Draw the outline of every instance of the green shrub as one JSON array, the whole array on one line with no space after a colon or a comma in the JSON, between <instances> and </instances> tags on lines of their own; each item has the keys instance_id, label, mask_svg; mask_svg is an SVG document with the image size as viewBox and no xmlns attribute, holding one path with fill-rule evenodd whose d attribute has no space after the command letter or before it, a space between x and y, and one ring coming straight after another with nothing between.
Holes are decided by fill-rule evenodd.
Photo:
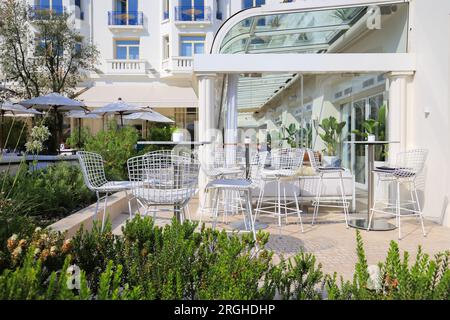
<instances>
[{"instance_id":1,"label":"green shrub","mask_svg":"<svg viewBox=\"0 0 450 320\"><path fill-rule=\"evenodd\" d=\"M118 128L116 124L110 122L108 129L99 132L94 136L89 137L85 143L85 150L87 151L99 153L103 156L106 174L110 180L127 180L128 178L126 164L128 159L138 154L135 149L135 148L139 135L138 131L132 127L128 127Z\"/></svg>"},{"instance_id":2,"label":"green shrub","mask_svg":"<svg viewBox=\"0 0 450 320\"><path fill-rule=\"evenodd\" d=\"M21 203L21 211L17 213L23 216L27 216L34 217L36 223L40 226L46 226L90 204L94 201L94 194L86 188L80 168L77 166L64 163L60 163L30 172L25 164L21 165L16 175L13 176L8 173L3 173L0 177L3 192L1 196L2 199L12 199L16 203Z\"/></svg>"},{"instance_id":3,"label":"green shrub","mask_svg":"<svg viewBox=\"0 0 450 320\"><path fill-rule=\"evenodd\" d=\"M71 132L70 136L67 138L66 143L70 148L78 149L79 148L84 148L87 141L93 138L88 128L84 127L81 127L81 130L77 128Z\"/></svg>"},{"instance_id":4,"label":"green shrub","mask_svg":"<svg viewBox=\"0 0 450 320\"><path fill-rule=\"evenodd\" d=\"M450 300L450 272L449 265L450 253L449 251L437 254L432 260L428 255L423 253L421 248L419 247L415 262L411 265L409 261L409 253L405 252L402 259L397 243L392 241L385 261L378 264L379 275L376 279L371 279L364 253L363 244L359 232L357 232L357 247L358 261L356 265L354 278L353 282L346 282L340 279L340 285L337 284L337 275L327 276L326 287L329 299L340 299L353 300L372 299L401 300Z\"/></svg>"},{"instance_id":5,"label":"green shrub","mask_svg":"<svg viewBox=\"0 0 450 320\"><path fill-rule=\"evenodd\" d=\"M9 238L7 244L8 252L12 256L10 265L0 274L0 299L91 299L106 300L129 299L269 299L322 299L326 295L328 299L358 300L363 299L450 299L450 285L449 252L438 254L433 260L419 249L415 263L410 265L407 252L401 259L397 243L392 242L385 262L379 264L379 276L375 279L372 272L373 266L368 266L361 236L357 231L357 261L353 281L345 281L336 274L324 275L314 256L307 253L300 253L287 260L282 259L278 265L273 264L273 253L264 247L268 240L268 233L259 232L255 242L250 234L237 235L201 228L200 232L196 232L196 224L188 222L181 224L174 220L163 228L155 226L151 218L137 216L122 228L123 236L113 235L109 222L103 233L96 223L91 233L81 229L71 241L64 241L64 235L44 230L36 230L32 237L27 239ZM77 286L73 288L68 286L68 280L73 281ZM72 272L78 268L79 272L76 278Z\"/></svg>"},{"instance_id":6,"label":"green shrub","mask_svg":"<svg viewBox=\"0 0 450 320\"><path fill-rule=\"evenodd\" d=\"M21 120L17 120L16 118L5 117L3 120L3 134L2 141L5 148L12 150L21 151L25 150L25 144L27 140L28 132L26 122Z\"/></svg>"}]
</instances>

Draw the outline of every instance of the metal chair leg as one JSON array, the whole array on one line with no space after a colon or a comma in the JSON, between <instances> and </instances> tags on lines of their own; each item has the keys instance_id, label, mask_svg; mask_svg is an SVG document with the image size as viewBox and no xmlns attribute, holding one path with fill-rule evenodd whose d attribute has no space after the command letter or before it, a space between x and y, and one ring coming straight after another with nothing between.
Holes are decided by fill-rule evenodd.
<instances>
[{"instance_id":1,"label":"metal chair leg","mask_svg":"<svg viewBox=\"0 0 450 320\"><path fill-rule=\"evenodd\" d=\"M301 213L303 212L300 209L298 202L298 199L295 188L293 190L295 205L296 203L296 208L298 217L301 227L302 234L304 231L302 220Z\"/></svg>"},{"instance_id":2,"label":"metal chair leg","mask_svg":"<svg viewBox=\"0 0 450 320\"><path fill-rule=\"evenodd\" d=\"M99 192L96 192L97 199L95 212L94 215L94 221L98 220L97 219L97 216L98 212L100 199Z\"/></svg>"},{"instance_id":3,"label":"metal chair leg","mask_svg":"<svg viewBox=\"0 0 450 320\"><path fill-rule=\"evenodd\" d=\"M219 201L220 191L216 189L214 191L214 205L213 218L212 229L215 230L217 222L219 205Z\"/></svg>"},{"instance_id":4,"label":"metal chair leg","mask_svg":"<svg viewBox=\"0 0 450 320\"><path fill-rule=\"evenodd\" d=\"M107 192L105 196L104 209L102 221L102 225L101 229L102 233L104 231L105 221L107 209L107 206L108 194Z\"/></svg>"},{"instance_id":5,"label":"metal chair leg","mask_svg":"<svg viewBox=\"0 0 450 320\"><path fill-rule=\"evenodd\" d=\"M413 183L414 192L417 206L417 207L419 219L421 223L422 231L425 238L427 236L424 224L424 218L423 220L422 210L419 199L417 191L417 189L415 181Z\"/></svg>"},{"instance_id":6,"label":"metal chair leg","mask_svg":"<svg viewBox=\"0 0 450 320\"><path fill-rule=\"evenodd\" d=\"M318 186L316 192L316 199L314 205L314 211L312 221L312 225L314 225L315 219L317 217L320 205L320 199L322 190L322 184L323 176L321 173L320 176Z\"/></svg>"},{"instance_id":7,"label":"metal chair leg","mask_svg":"<svg viewBox=\"0 0 450 320\"><path fill-rule=\"evenodd\" d=\"M246 194L247 206L248 216L249 214L250 227L253 234L254 239L256 242L256 233L255 226L253 222L252 212L251 193L251 192L252 191L248 190L244 192Z\"/></svg>"},{"instance_id":8,"label":"metal chair leg","mask_svg":"<svg viewBox=\"0 0 450 320\"><path fill-rule=\"evenodd\" d=\"M345 194L343 181L342 172L339 173L340 182L340 186L342 205L343 205L345 221L347 229L349 228L348 221L348 212L347 203L345 199Z\"/></svg>"}]
</instances>

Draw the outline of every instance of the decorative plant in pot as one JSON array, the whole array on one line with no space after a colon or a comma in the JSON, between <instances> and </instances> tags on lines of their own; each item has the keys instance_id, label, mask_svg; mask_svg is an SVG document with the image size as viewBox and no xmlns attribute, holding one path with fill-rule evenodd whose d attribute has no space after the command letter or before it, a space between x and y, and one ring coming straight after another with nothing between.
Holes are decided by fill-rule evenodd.
<instances>
[{"instance_id":1,"label":"decorative plant in pot","mask_svg":"<svg viewBox=\"0 0 450 320\"><path fill-rule=\"evenodd\" d=\"M371 119L367 119L369 120L365 120L362 124L363 129L364 127L364 133L359 130L354 130L351 132L361 137L366 139L367 141L372 142L376 140L376 133L378 128L380 124L377 120Z\"/></svg>"},{"instance_id":2,"label":"decorative plant in pot","mask_svg":"<svg viewBox=\"0 0 450 320\"><path fill-rule=\"evenodd\" d=\"M323 133L319 133L319 135L326 147L324 151L326 155L323 159L326 164L332 166L340 166L341 162L338 156L338 152L340 148L342 131L346 124L346 122L339 122L335 117L331 116L329 118L325 118L319 126L323 131Z\"/></svg>"},{"instance_id":3,"label":"decorative plant in pot","mask_svg":"<svg viewBox=\"0 0 450 320\"><path fill-rule=\"evenodd\" d=\"M298 147L298 139L300 131L294 123L292 123L287 127L283 125L281 128L282 136L282 140L286 141L290 146L291 148L295 148Z\"/></svg>"},{"instance_id":4,"label":"decorative plant in pot","mask_svg":"<svg viewBox=\"0 0 450 320\"><path fill-rule=\"evenodd\" d=\"M377 119L369 119L365 121L362 125L364 132L362 132L359 130L354 130L351 132L362 138L367 139L367 141L374 141L378 138L379 141L383 141L386 140L386 105L382 105L378 111ZM386 145L379 145L375 147L375 157L376 161L384 161L387 154Z\"/></svg>"}]
</instances>

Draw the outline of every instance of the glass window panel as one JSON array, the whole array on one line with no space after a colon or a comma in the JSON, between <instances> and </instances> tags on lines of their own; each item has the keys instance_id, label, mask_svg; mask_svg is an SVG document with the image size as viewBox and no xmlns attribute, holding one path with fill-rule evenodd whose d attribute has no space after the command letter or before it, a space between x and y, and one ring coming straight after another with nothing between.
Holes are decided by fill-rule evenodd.
<instances>
[{"instance_id":1,"label":"glass window panel","mask_svg":"<svg viewBox=\"0 0 450 320\"><path fill-rule=\"evenodd\" d=\"M116 43L118 45L139 45L140 41L138 40L117 40Z\"/></svg>"},{"instance_id":2,"label":"glass window panel","mask_svg":"<svg viewBox=\"0 0 450 320\"><path fill-rule=\"evenodd\" d=\"M194 49L194 53L197 54L203 54L204 52L204 43L195 43Z\"/></svg>"},{"instance_id":3,"label":"glass window panel","mask_svg":"<svg viewBox=\"0 0 450 320\"><path fill-rule=\"evenodd\" d=\"M128 12L137 12L138 10L138 0L128 0Z\"/></svg>"},{"instance_id":4,"label":"glass window panel","mask_svg":"<svg viewBox=\"0 0 450 320\"><path fill-rule=\"evenodd\" d=\"M139 47L129 47L129 59L136 60L140 59L139 58Z\"/></svg>"},{"instance_id":5,"label":"glass window panel","mask_svg":"<svg viewBox=\"0 0 450 320\"><path fill-rule=\"evenodd\" d=\"M116 59L120 59L124 60L127 59L127 48L125 47L117 47L116 50Z\"/></svg>"},{"instance_id":6,"label":"glass window panel","mask_svg":"<svg viewBox=\"0 0 450 320\"><path fill-rule=\"evenodd\" d=\"M192 44L190 43L182 43L181 46L181 51L180 55L183 56L192 56Z\"/></svg>"}]
</instances>

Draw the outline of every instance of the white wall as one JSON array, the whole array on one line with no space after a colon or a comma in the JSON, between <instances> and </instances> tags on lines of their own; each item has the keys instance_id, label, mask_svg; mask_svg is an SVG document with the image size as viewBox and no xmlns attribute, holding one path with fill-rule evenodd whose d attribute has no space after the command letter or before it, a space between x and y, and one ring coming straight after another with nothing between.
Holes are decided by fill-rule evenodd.
<instances>
[{"instance_id":1,"label":"white wall","mask_svg":"<svg viewBox=\"0 0 450 320\"><path fill-rule=\"evenodd\" d=\"M449 84L450 30L450 0L432 0L432 6L430 0L416 0L411 3L411 14L410 51L417 54L417 70L412 83L408 86L409 96L407 115L407 148L425 147L429 150L425 177L423 183L424 192L421 196L424 201L424 213L428 216L443 222L446 226L450 226L450 168L449 164L450 154L450 125ZM428 110L430 112L428 116L424 112Z\"/></svg>"}]
</instances>

